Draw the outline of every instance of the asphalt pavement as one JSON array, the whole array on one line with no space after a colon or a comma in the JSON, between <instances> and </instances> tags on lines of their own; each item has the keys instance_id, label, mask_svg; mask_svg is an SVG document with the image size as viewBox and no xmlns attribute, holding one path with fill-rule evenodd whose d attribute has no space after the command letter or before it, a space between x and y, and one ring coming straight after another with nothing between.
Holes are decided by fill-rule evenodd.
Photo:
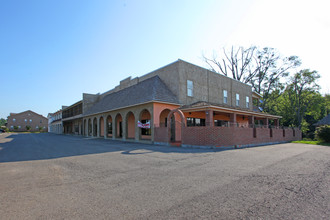
<instances>
[{"instance_id":1,"label":"asphalt pavement","mask_svg":"<svg viewBox=\"0 0 330 220\"><path fill-rule=\"evenodd\" d=\"M39 134L22 134L6 133L0 135L0 219L329 219L330 213L330 147L299 144L284 144L242 149L225 150L193 149L153 145L43 133Z\"/></svg>"}]
</instances>

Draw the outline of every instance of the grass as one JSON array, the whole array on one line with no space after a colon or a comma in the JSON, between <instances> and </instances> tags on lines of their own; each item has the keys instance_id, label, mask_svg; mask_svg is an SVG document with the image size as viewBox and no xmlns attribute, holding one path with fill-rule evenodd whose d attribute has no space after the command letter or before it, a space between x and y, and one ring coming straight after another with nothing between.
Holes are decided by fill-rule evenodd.
<instances>
[{"instance_id":1,"label":"grass","mask_svg":"<svg viewBox=\"0 0 330 220\"><path fill-rule=\"evenodd\" d=\"M293 141L290 143L299 143L308 144L317 145L330 146L330 143L323 142L319 141L302 140L300 141Z\"/></svg>"}]
</instances>

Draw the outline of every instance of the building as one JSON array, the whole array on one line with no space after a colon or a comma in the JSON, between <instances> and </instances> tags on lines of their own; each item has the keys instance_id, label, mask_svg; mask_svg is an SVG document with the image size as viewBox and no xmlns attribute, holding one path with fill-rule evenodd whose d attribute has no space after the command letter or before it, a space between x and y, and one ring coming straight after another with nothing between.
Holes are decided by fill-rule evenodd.
<instances>
[{"instance_id":1,"label":"building","mask_svg":"<svg viewBox=\"0 0 330 220\"><path fill-rule=\"evenodd\" d=\"M63 109L63 120L64 133L73 133L91 137L101 137L119 140L182 145L198 145L221 146L243 145L281 142L301 139L301 131L296 128L279 128L279 121L281 116L272 115L261 112L253 103L257 103L261 96L253 92L251 86L238 81L181 60L179 60L140 77L133 78L129 77L121 81L119 85L113 89L102 94L83 94L83 100Z\"/></svg>"},{"instance_id":2,"label":"building","mask_svg":"<svg viewBox=\"0 0 330 220\"><path fill-rule=\"evenodd\" d=\"M48 116L48 132L53 133L61 134L62 132L63 125L62 124L62 110L59 110L53 113L49 113Z\"/></svg>"},{"instance_id":3,"label":"building","mask_svg":"<svg viewBox=\"0 0 330 220\"><path fill-rule=\"evenodd\" d=\"M330 125L330 114L328 114L328 115L313 125L315 126L319 127L318 126L326 125Z\"/></svg>"},{"instance_id":4,"label":"building","mask_svg":"<svg viewBox=\"0 0 330 220\"><path fill-rule=\"evenodd\" d=\"M10 114L7 119L7 126L10 131L15 131L19 132L28 131L47 131L48 129L48 119L45 117L30 110L29 110L19 113L10 113Z\"/></svg>"}]
</instances>

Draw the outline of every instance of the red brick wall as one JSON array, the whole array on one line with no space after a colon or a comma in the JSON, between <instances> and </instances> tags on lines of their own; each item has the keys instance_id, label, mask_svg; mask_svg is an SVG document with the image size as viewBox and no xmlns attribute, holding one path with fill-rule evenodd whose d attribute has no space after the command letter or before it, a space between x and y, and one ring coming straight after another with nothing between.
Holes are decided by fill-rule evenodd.
<instances>
[{"instance_id":1,"label":"red brick wall","mask_svg":"<svg viewBox=\"0 0 330 220\"><path fill-rule=\"evenodd\" d=\"M253 132L254 128L228 127L184 127L182 134L182 144L189 145L219 146L245 145L252 144L256 144L288 141L297 140L301 140L301 131L295 128L295 136L293 136L293 129L289 128L285 129L285 137L283 137L283 129L272 129L272 138L270 134L271 129L267 128L255 128L256 133L256 137L253 136Z\"/></svg>"},{"instance_id":2,"label":"red brick wall","mask_svg":"<svg viewBox=\"0 0 330 220\"><path fill-rule=\"evenodd\" d=\"M166 127L154 127L154 141L157 142L168 142L168 137L167 132L168 134L168 128Z\"/></svg>"}]
</instances>

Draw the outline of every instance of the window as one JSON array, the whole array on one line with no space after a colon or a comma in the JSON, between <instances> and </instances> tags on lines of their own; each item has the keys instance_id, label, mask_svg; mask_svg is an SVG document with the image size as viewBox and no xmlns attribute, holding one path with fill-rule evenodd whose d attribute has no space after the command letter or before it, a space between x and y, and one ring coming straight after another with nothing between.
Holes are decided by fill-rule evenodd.
<instances>
[{"instance_id":1,"label":"window","mask_svg":"<svg viewBox=\"0 0 330 220\"><path fill-rule=\"evenodd\" d=\"M21 128L21 126L18 126L18 128Z\"/></svg>"},{"instance_id":2,"label":"window","mask_svg":"<svg viewBox=\"0 0 330 220\"><path fill-rule=\"evenodd\" d=\"M151 129L149 128L141 128L141 135L151 135ZM141 120L141 123L145 124L146 123L151 121L149 120Z\"/></svg>"},{"instance_id":3,"label":"window","mask_svg":"<svg viewBox=\"0 0 330 220\"><path fill-rule=\"evenodd\" d=\"M23 121L27 122L27 119L26 119Z\"/></svg>"},{"instance_id":4,"label":"window","mask_svg":"<svg viewBox=\"0 0 330 220\"><path fill-rule=\"evenodd\" d=\"M227 104L228 102L227 90L223 90L223 103Z\"/></svg>"},{"instance_id":5,"label":"window","mask_svg":"<svg viewBox=\"0 0 330 220\"><path fill-rule=\"evenodd\" d=\"M28 121L32 122L32 119L31 119Z\"/></svg>"},{"instance_id":6,"label":"window","mask_svg":"<svg viewBox=\"0 0 330 220\"><path fill-rule=\"evenodd\" d=\"M205 126L205 119L197 118L187 118L187 126Z\"/></svg>"},{"instance_id":7,"label":"window","mask_svg":"<svg viewBox=\"0 0 330 220\"><path fill-rule=\"evenodd\" d=\"M17 119L13 118L13 122L17 121L15 120Z\"/></svg>"},{"instance_id":8,"label":"window","mask_svg":"<svg viewBox=\"0 0 330 220\"><path fill-rule=\"evenodd\" d=\"M188 96L192 97L193 95L193 81L187 80L187 96Z\"/></svg>"},{"instance_id":9,"label":"window","mask_svg":"<svg viewBox=\"0 0 330 220\"><path fill-rule=\"evenodd\" d=\"M13 128L13 126L10 126L10 128Z\"/></svg>"},{"instance_id":10,"label":"window","mask_svg":"<svg viewBox=\"0 0 330 220\"><path fill-rule=\"evenodd\" d=\"M240 99L239 94L236 94L236 106L239 106L239 103Z\"/></svg>"},{"instance_id":11,"label":"window","mask_svg":"<svg viewBox=\"0 0 330 220\"><path fill-rule=\"evenodd\" d=\"M246 96L246 108L249 108L249 98L250 97Z\"/></svg>"}]
</instances>

